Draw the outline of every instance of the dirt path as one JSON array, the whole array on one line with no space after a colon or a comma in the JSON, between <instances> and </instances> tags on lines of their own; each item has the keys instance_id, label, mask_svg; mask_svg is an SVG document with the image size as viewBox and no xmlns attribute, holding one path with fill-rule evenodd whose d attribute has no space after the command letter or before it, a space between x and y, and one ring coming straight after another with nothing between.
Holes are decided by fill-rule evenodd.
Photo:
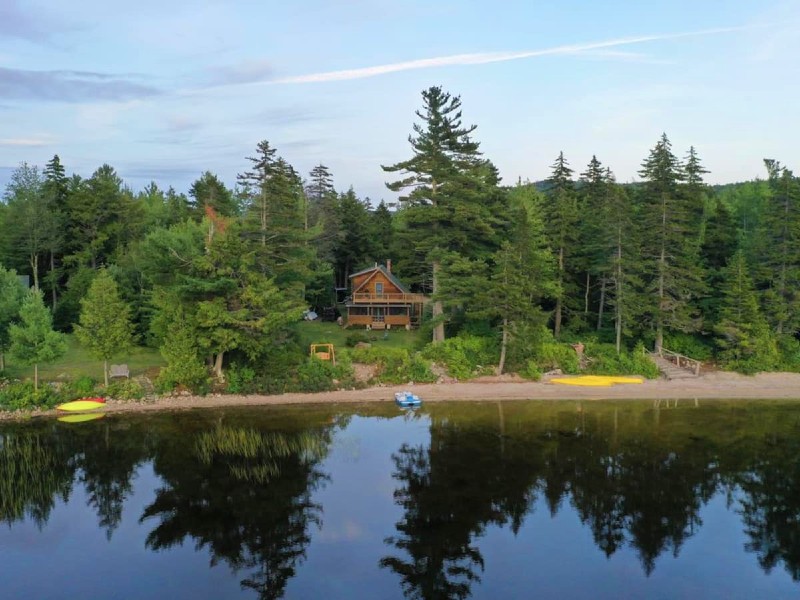
<instances>
[{"instance_id":1,"label":"dirt path","mask_svg":"<svg viewBox=\"0 0 800 600\"><path fill-rule=\"evenodd\" d=\"M788 373L766 373L753 376L744 376L733 373L715 372L694 379L670 381L660 380L645 381L642 385L618 385L611 387L582 387L558 385L546 382L529 382L512 377L488 377L462 383L405 385L308 394L294 393L268 396L264 395L221 395L164 397L148 402L108 402L106 412L116 413L201 408L314 403L339 403L390 402L394 400L394 392L409 388L427 402L454 400L466 401L539 399L544 400L603 399L791 399L800 399L800 374ZM37 411L33 413L0 413L0 420L23 419L33 416L53 416L57 411Z\"/></svg>"}]
</instances>

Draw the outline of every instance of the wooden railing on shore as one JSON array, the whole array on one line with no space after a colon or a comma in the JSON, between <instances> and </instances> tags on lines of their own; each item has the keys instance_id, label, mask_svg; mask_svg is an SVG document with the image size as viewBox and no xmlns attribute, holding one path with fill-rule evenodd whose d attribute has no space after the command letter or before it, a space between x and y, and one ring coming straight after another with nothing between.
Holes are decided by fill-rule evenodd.
<instances>
[{"instance_id":1,"label":"wooden railing on shore","mask_svg":"<svg viewBox=\"0 0 800 600\"><path fill-rule=\"evenodd\" d=\"M428 298L421 294L392 293L378 294L363 292L358 293L354 293L352 297L352 302L368 304L373 303L390 303L394 302L398 303L417 304L421 304L427 302Z\"/></svg>"},{"instance_id":2,"label":"wooden railing on shore","mask_svg":"<svg viewBox=\"0 0 800 600\"><path fill-rule=\"evenodd\" d=\"M679 367L691 370L695 375L699 375L700 373L701 362L697 360L680 354L662 347L653 354L659 356L674 363Z\"/></svg>"}]
</instances>

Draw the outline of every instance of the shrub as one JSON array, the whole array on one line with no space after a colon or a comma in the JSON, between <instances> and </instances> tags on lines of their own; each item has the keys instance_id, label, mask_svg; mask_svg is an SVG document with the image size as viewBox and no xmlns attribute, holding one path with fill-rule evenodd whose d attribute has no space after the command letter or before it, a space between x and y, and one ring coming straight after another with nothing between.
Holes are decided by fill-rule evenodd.
<instances>
[{"instance_id":1,"label":"shrub","mask_svg":"<svg viewBox=\"0 0 800 600\"><path fill-rule=\"evenodd\" d=\"M297 372L298 378L299 391L308 392L319 392L333 390L334 368L330 362L310 358L308 361L300 366Z\"/></svg>"},{"instance_id":2,"label":"shrub","mask_svg":"<svg viewBox=\"0 0 800 600\"><path fill-rule=\"evenodd\" d=\"M41 385L38 390L34 390L34 386L33 382L27 381L22 382L17 381L6 384L0 390L0 407L6 410L29 410L37 408L51 408L59 404L62 400L57 391L49 385Z\"/></svg>"},{"instance_id":3,"label":"shrub","mask_svg":"<svg viewBox=\"0 0 800 600\"><path fill-rule=\"evenodd\" d=\"M557 368L566 374L576 374L580 371L579 359L574 349L570 345L555 343L544 343L533 359L542 371L549 371Z\"/></svg>"},{"instance_id":4,"label":"shrub","mask_svg":"<svg viewBox=\"0 0 800 600\"><path fill-rule=\"evenodd\" d=\"M529 321L517 323L512 330L507 349L505 370L513 372L526 370L529 362L539 355L544 344L549 343L555 343L552 334L539 318Z\"/></svg>"},{"instance_id":5,"label":"shrub","mask_svg":"<svg viewBox=\"0 0 800 600\"><path fill-rule=\"evenodd\" d=\"M702 361L710 360L713 356L713 345L708 341L702 337L681 332L670 332L664 335L663 346L670 350L697 360Z\"/></svg>"},{"instance_id":6,"label":"shrub","mask_svg":"<svg viewBox=\"0 0 800 600\"><path fill-rule=\"evenodd\" d=\"M542 373L539 368L535 360L529 360L526 364L524 368L518 373L523 378L534 381L538 381L542 378Z\"/></svg>"},{"instance_id":7,"label":"shrub","mask_svg":"<svg viewBox=\"0 0 800 600\"><path fill-rule=\"evenodd\" d=\"M777 340L778 350L780 354L780 370L794 372L800 372L800 342L794 336L788 335L781 335Z\"/></svg>"},{"instance_id":8,"label":"shrub","mask_svg":"<svg viewBox=\"0 0 800 600\"><path fill-rule=\"evenodd\" d=\"M242 366L234 363L228 370L226 376L227 378L226 391L232 394L248 394L256 391L256 373L254 369L248 366Z\"/></svg>"},{"instance_id":9,"label":"shrub","mask_svg":"<svg viewBox=\"0 0 800 600\"><path fill-rule=\"evenodd\" d=\"M404 360L398 373L397 383L401 383L410 381L424 383L435 382L437 378L431 370L429 361L425 360L420 353L409 353L408 358Z\"/></svg>"},{"instance_id":10,"label":"shrub","mask_svg":"<svg viewBox=\"0 0 800 600\"><path fill-rule=\"evenodd\" d=\"M473 376L483 374L485 369L497 362L498 352L495 340L491 337L481 337L467 334L457 336L436 344L430 344L425 347L422 354L425 358L432 360L446 367L450 376L460 379L467 379Z\"/></svg>"},{"instance_id":11,"label":"shrub","mask_svg":"<svg viewBox=\"0 0 800 600\"><path fill-rule=\"evenodd\" d=\"M182 315L178 314L175 320L170 323L160 351L167 362L167 366L162 369L156 382L156 388L161 392L171 391L180 386L199 393L205 393L209 388L210 382L208 370L203 363L197 345L195 332L187 322L180 319Z\"/></svg>"},{"instance_id":12,"label":"shrub","mask_svg":"<svg viewBox=\"0 0 800 600\"><path fill-rule=\"evenodd\" d=\"M160 392L169 392L173 391L180 386L197 393L206 393L210 388L210 380L208 371L204 365L198 361L191 360L184 363L179 363L171 364L161 370L155 383L156 389Z\"/></svg>"},{"instance_id":13,"label":"shrub","mask_svg":"<svg viewBox=\"0 0 800 600\"><path fill-rule=\"evenodd\" d=\"M405 383L409 381L422 382L431 382L436 380L436 376L432 372L428 363L419 353L411 353L403 348L372 347L354 349L351 353L352 361L378 365L378 372L376 378L379 382L388 383Z\"/></svg>"},{"instance_id":14,"label":"shrub","mask_svg":"<svg viewBox=\"0 0 800 600\"><path fill-rule=\"evenodd\" d=\"M105 390L105 395L111 398L122 400L134 400L141 399L145 394L145 390L139 382L129 379L111 382Z\"/></svg>"},{"instance_id":15,"label":"shrub","mask_svg":"<svg viewBox=\"0 0 800 600\"><path fill-rule=\"evenodd\" d=\"M721 365L726 368L745 374L750 375L760 372L773 371L782 367L782 359L777 340L770 332L766 331L762 335L753 337L747 345L742 344L735 348L721 352L719 356Z\"/></svg>"},{"instance_id":16,"label":"shrub","mask_svg":"<svg viewBox=\"0 0 800 600\"><path fill-rule=\"evenodd\" d=\"M640 342L632 352L624 349L618 354L614 345L593 343L586 346L585 355L590 359L587 372L591 374L602 375L639 375L651 379L657 378L660 373L654 362L647 357L644 345Z\"/></svg>"},{"instance_id":17,"label":"shrub","mask_svg":"<svg viewBox=\"0 0 800 600\"><path fill-rule=\"evenodd\" d=\"M325 361L311 357L297 369L297 383L298 391L305 392L318 392L335 390L340 387L352 387L354 379L352 369L349 363L341 361L335 366L329 361Z\"/></svg>"},{"instance_id":18,"label":"shrub","mask_svg":"<svg viewBox=\"0 0 800 600\"><path fill-rule=\"evenodd\" d=\"M97 383L92 377L86 376L81 376L74 380L67 382L60 388L59 392L64 401L69 401L94 395L95 390Z\"/></svg>"},{"instance_id":19,"label":"shrub","mask_svg":"<svg viewBox=\"0 0 800 600\"><path fill-rule=\"evenodd\" d=\"M348 347L354 347L360 343L368 343L370 339L366 332L357 331L347 335L345 341L345 345Z\"/></svg>"}]
</instances>

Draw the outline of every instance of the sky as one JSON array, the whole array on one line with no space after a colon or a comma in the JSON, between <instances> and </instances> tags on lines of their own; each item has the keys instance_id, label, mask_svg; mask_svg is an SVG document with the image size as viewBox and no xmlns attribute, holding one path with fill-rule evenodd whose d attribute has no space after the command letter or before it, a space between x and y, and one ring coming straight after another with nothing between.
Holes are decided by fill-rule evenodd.
<instances>
[{"instance_id":1,"label":"sky","mask_svg":"<svg viewBox=\"0 0 800 600\"><path fill-rule=\"evenodd\" d=\"M106 162L136 191L151 181L183 192L207 169L232 186L259 142L265 139L304 176L318 163L330 167L338 190L352 186L361 197L392 200L382 167L411 157L409 139L424 89L436 84L462 99L464 123L478 125L474 136L507 184L544 179L560 150L579 173L594 155L623 181L631 181L663 131L680 157L693 145L709 171L710 184L764 177L763 158L770 157L800 171L800 1L796 0L607 0L603 1L481 0L203 0L84 0L68 3L51 0L0 0L0 187L21 161L42 166L57 153L68 171L86 177Z\"/></svg>"}]
</instances>

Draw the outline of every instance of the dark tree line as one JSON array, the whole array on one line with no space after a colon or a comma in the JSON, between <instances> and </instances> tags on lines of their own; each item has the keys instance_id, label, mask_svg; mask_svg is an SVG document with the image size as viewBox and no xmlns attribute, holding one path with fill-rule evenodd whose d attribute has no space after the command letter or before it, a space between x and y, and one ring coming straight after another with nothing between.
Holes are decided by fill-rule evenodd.
<instances>
[{"instance_id":1,"label":"dark tree line","mask_svg":"<svg viewBox=\"0 0 800 600\"><path fill-rule=\"evenodd\" d=\"M128 188L110 165L103 165L88 178L68 174L57 155L42 169L24 163L15 171L0 204L0 264L30 277L31 285L44 291L57 328L68 331L78 319L80 303L99 268L107 266L132 310L138 335L151 344L182 343L168 351L199 373L207 362L219 376L231 352L253 361L269 352L264 336L275 336L306 307L333 306L354 271L391 257L396 273L414 289L432 295L428 325L434 344L465 330L494 331L500 343L500 367L520 368L515 358L532 338L571 341L587 337L615 345L618 354L638 342L716 358L725 365L744 371L800 368L800 242L800 180L777 160L766 160L766 180L713 187L703 182L707 172L694 146L680 159L665 133L643 159L638 184L618 184L611 169L595 155L581 173L559 152L545 182L504 187L494 164L482 154L475 125L465 125L460 98L434 86L423 93L406 160L382 168L393 178L387 186L400 194L397 209L359 197L353 188L337 191L331 171L320 163L304 179L266 140L259 143L231 189L210 171L201 174L186 194L151 184L138 193Z\"/></svg>"}]
</instances>

